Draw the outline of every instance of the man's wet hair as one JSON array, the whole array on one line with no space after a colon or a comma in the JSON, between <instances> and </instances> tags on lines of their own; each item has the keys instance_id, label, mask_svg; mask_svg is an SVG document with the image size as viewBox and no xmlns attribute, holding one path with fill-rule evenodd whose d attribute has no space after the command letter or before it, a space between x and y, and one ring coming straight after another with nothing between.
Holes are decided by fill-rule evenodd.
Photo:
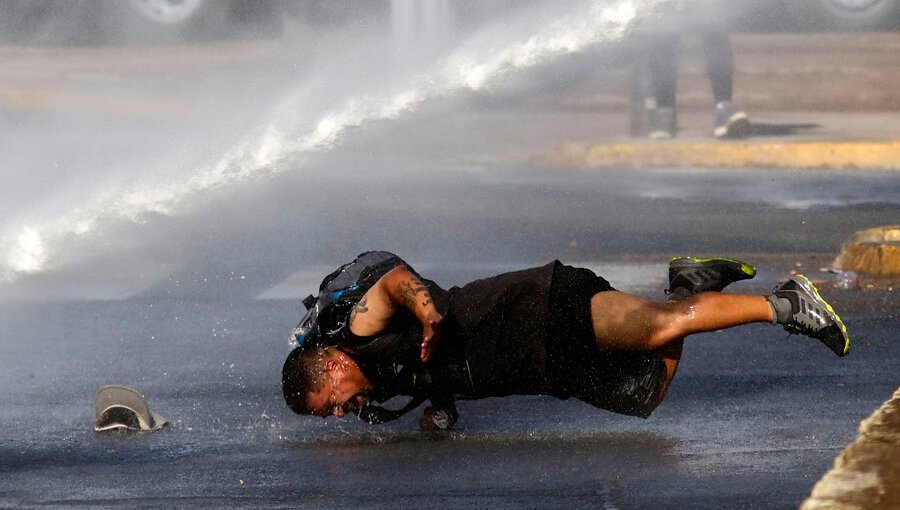
<instances>
[{"instance_id":1,"label":"man's wet hair","mask_svg":"<svg viewBox=\"0 0 900 510\"><path fill-rule=\"evenodd\" d=\"M311 414L308 405L307 395L320 390L325 379L324 362L329 356L328 349L321 347L296 347L288 356L284 363L282 371L282 384L283 394L288 407L296 413L306 415Z\"/></svg>"}]
</instances>

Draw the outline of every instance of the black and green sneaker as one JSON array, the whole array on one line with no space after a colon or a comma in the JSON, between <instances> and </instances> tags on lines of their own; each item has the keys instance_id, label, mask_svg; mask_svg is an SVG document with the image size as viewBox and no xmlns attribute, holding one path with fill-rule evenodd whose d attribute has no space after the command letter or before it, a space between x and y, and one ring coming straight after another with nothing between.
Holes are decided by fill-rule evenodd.
<instances>
[{"instance_id":1,"label":"black and green sneaker","mask_svg":"<svg viewBox=\"0 0 900 510\"><path fill-rule=\"evenodd\" d=\"M834 309L821 296L812 282L802 275L797 275L776 287L773 292L774 296L785 299L790 302L791 310L785 320L778 318L788 332L795 334L800 334L818 339L831 349L836 354L842 357L848 355L850 348L850 342L847 329Z\"/></svg>"},{"instance_id":2,"label":"black and green sneaker","mask_svg":"<svg viewBox=\"0 0 900 510\"><path fill-rule=\"evenodd\" d=\"M667 295L675 292L677 288L682 288L690 295L710 291L722 291L725 287L734 282L753 278L756 274L756 269L752 266L741 261L724 258L708 258L704 259L692 257L676 257L669 262L669 286L666 290Z\"/></svg>"}]
</instances>

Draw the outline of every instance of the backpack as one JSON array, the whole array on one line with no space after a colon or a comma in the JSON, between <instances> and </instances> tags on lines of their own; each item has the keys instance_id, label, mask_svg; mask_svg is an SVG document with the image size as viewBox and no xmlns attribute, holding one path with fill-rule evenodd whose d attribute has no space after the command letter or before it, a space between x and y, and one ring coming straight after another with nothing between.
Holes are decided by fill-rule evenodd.
<instances>
[{"instance_id":1,"label":"backpack","mask_svg":"<svg viewBox=\"0 0 900 510\"><path fill-rule=\"evenodd\" d=\"M361 254L351 262L343 265L324 278L319 288L318 296L309 295L302 301L307 310L300 322L292 331L292 340L297 344L296 348L337 345L347 347L360 347L351 345L345 332L351 309L380 278L396 267L403 265L412 270L404 261L394 254L383 251L369 251ZM370 423L383 423L399 418L420 405L427 399L423 397L414 397L405 406L396 410L388 409L372 404L366 406L360 411L359 418Z\"/></svg>"},{"instance_id":2,"label":"backpack","mask_svg":"<svg viewBox=\"0 0 900 510\"><path fill-rule=\"evenodd\" d=\"M307 310L300 322L292 331L292 340L302 347L341 345L348 347L354 347L345 343L348 336L345 330L351 310L372 286L383 276L393 269L406 263L394 254L383 251L369 251L361 254L352 261L341 266L324 278L319 288L318 296L309 295L302 301Z\"/></svg>"}]
</instances>

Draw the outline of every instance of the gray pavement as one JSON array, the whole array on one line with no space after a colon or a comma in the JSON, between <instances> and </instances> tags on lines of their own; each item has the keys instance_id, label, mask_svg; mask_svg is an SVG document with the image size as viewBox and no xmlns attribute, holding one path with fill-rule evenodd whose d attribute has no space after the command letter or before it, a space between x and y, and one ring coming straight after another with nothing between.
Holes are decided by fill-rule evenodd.
<instances>
[{"instance_id":1,"label":"gray pavement","mask_svg":"<svg viewBox=\"0 0 900 510\"><path fill-rule=\"evenodd\" d=\"M596 270L624 290L661 298L667 257L685 252L730 253L758 264L761 276L734 289L762 293L792 270L820 279L845 231L900 212L894 175L802 174L790 189L816 188L818 196L798 208L792 196L771 204L707 191L754 185L761 197L785 193L778 178L757 182L758 172L713 175L693 172L547 172L519 169L514 172L411 174L403 183L351 174L285 177L242 196L243 220L226 220L235 199L175 226L164 220L143 227L141 253L119 254L137 270L174 249L183 260L179 269L125 300L109 296L103 301L9 302L3 305L2 423L0 505L11 507L281 507L336 508L351 503L373 508L490 507L644 508L664 505L698 508L796 508L856 431L857 423L890 394L896 383L897 294L889 289L828 292L850 328L855 343L850 357L840 360L815 341L789 335L777 327L762 325L692 338L667 402L648 420L620 417L576 402L530 397L462 403L460 428L446 438L420 434L412 418L374 429L356 421L294 417L281 403L277 375L289 331L301 311L298 298L316 285L313 279L276 299L256 299L298 271L312 272L369 247L392 248L445 286L558 257ZM91 433L91 394L99 385L114 382L136 385L150 397L152 407L174 422L169 430L144 438L103 438ZM79 278L99 278L110 269L93 262L53 275L56 286L78 285ZM402 202L427 184L432 191L429 201ZM653 181L676 196L660 196L641 183ZM340 188L343 200L362 205L352 211L333 199Z\"/></svg>"},{"instance_id":2,"label":"gray pavement","mask_svg":"<svg viewBox=\"0 0 900 510\"><path fill-rule=\"evenodd\" d=\"M738 34L731 37L734 55L734 103L748 112L752 125L747 139L716 141L711 138L713 123L713 99L704 66L701 42L688 36L682 39L678 70L677 133L673 140L656 141L628 137L629 115L624 101L630 86L629 66L606 68L557 96L551 90L530 99L553 109L568 108L582 113L591 111L608 120L589 134L572 137L566 135L552 148L537 152L533 159L555 166L574 167L653 166L662 168L683 165L714 168L733 167L895 169L900 158L900 99L897 95L900 64L900 36L895 32L872 34Z\"/></svg>"}]
</instances>

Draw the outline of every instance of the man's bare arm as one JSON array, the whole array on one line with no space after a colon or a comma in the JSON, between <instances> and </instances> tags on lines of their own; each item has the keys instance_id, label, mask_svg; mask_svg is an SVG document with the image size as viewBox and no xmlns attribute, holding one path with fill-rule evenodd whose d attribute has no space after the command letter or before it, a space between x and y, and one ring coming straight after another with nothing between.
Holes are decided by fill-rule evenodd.
<instances>
[{"instance_id":1,"label":"man's bare arm","mask_svg":"<svg viewBox=\"0 0 900 510\"><path fill-rule=\"evenodd\" d=\"M399 266L386 274L375 283L351 311L350 320L350 331L359 336L375 335L385 330L389 324L391 319L401 307L408 309L421 323L423 330L423 339L420 356L423 361L428 361L440 339L440 325L443 317L437 312L430 294L424 283L405 266Z\"/></svg>"}]
</instances>

